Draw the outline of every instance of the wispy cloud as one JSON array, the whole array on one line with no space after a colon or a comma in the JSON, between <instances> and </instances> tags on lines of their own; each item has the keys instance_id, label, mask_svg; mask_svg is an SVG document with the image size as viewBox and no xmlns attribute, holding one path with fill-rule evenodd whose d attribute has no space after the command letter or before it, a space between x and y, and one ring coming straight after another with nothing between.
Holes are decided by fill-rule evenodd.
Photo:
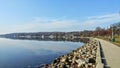
<instances>
[{"instance_id":1,"label":"wispy cloud","mask_svg":"<svg viewBox=\"0 0 120 68\"><path fill-rule=\"evenodd\" d=\"M10 26L6 26L9 28L1 27L0 32L4 33L15 32L32 32L47 31L77 31L91 29L95 29L95 27L99 26L103 27L105 25L109 26L111 23L115 23L119 21L120 21L120 15L116 13L112 13L114 14L109 14L97 16L90 16L84 21L79 20L75 20L60 18L43 18L37 17L32 20L33 21L28 21L27 23L23 24L18 24L14 25L14 24Z\"/></svg>"},{"instance_id":2,"label":"wispy cloud","mask_svg":"<svg viewBox=\"0 0 120 68\"><path fill-rule=\"evenodd\" d=\"M114 14L109 14L98 16L91 16L87 18L89 19L103 19L108 18L119 17L119 14L117 13L112 13Z\"/></svg>"},{"instance_id":3,"label":"wispy cloud","mask_svg":"<svg viewBox=\"0 0 120 68\"><path fill-rule=\"evenodd\" d=\"M84 23L83 21L83 25L88 26L93 26L104 25L109 24L108 27L111 23L115 23L119 21L120 21L120 15L117 13L112 13L114 14L109 14L98 16L92 16L88 17L88 18Z\"/></svg>"}]
</instances>

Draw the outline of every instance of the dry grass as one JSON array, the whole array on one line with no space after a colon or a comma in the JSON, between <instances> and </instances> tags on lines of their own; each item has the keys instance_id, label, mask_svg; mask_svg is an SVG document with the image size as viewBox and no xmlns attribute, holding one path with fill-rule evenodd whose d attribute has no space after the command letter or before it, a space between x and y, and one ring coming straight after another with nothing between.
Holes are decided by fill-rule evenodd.
<instances>
[{"instance_id":1,"label":"dry grass","mask_svg":"<svg viewBox=\"0 0 120 68\"><path fill-rule=\"evenodd\" d=\"M120 36L115 36L115 42L114 43L119 46L120 46Z\"/></svg>"},{"instance_id":2,"label":"dry grass","mask_svg":"<svg viewBox=\"0 0 120 68\"><path fill-rule=\"evenodd\" d=\"M116 45L120 47L120 36L114 36L115 40L115 42L112 42L110 38L106 36L98 36L97 38L103 39L111 42Z\"/></svg>"}]
</instances>

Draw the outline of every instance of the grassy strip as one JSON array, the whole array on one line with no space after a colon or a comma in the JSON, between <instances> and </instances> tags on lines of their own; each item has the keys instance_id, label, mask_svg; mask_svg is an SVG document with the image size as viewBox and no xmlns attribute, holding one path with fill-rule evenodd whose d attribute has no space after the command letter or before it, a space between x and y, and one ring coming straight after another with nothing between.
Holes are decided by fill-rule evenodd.
<instances>
[{"instance_id":1,"label":"grassy strip","mask_svg":"<svg viewBox=\"0 0 120 68\"><path fill-rule=\"evenodd\" d=\"M120 36L115 36L115 42L112 42L115 44L119 46L120 46Z\"/></svg>"},{"instance_id":2,"label":"grassy strip","mask_svg":"<svg viewBox=\"0 0 120 68\"><path fill-rule=\"evenodd\" d=\"M110 38L106 36L97 36L97 38L103 39L109 41L114 44L120 47L120 36L114 36L115 40L115 42L112 42L111 38Z\"/></svg>"}]
</instances>

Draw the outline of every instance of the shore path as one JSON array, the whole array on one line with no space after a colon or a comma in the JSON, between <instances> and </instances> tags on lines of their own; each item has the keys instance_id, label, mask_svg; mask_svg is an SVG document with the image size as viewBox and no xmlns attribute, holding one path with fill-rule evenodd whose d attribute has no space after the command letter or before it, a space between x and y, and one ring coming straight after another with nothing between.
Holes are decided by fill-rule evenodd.
<instances>
[{"instance_id":1,"label":"shore path","mask_svg":"<svg viewBox=\"0 0 120 68\"><path fill-rule=\"evenodd\" d=\"M100 41L102 49L103 49L103 52L108 66L110 66L110 68L120 68L120 47L117 46L107 41L100 39L96 39Z\"/></svg>"}]
</instances>

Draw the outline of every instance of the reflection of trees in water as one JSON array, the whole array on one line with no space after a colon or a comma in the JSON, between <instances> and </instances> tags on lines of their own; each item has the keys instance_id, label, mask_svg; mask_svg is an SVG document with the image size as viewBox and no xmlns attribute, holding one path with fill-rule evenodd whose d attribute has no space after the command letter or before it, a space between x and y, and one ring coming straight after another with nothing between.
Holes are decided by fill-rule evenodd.
<instances>
[{"instance_id":1,"label":"reflection of trees in water","mask_svg":"<svg viewBox=\"0 0 120 68\"><path fill-rule=\"evenodd\" d=\"M2 37L5 38L11 39L18 40L16 39L21 40L30 40L43 41L65 41L78 42L84 42L85 43L89 41L89 39L87 38L77 38L71 39L59 38L49 38L45 37L47 38L34 37L29 38L23 37Z\"/></svg>"}]
</instances>

